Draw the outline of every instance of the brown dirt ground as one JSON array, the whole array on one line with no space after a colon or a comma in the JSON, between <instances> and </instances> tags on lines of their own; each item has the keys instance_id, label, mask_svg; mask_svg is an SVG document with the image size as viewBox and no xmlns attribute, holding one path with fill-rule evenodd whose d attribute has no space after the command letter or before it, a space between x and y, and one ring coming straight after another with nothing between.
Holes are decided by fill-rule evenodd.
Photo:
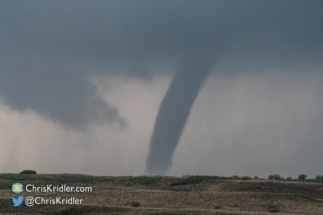
<instances>
[{"instance_id":1,"label":"brown dirt ground","mask_svg":"<svg viewBox=\"0 0 323 215\"><path fill-rule=\"evenodd\" d=\"M10 174L0 174L0 214L157 214L215 214L220 215L229 214L236 215L243 214L247 215L256 214L290 214L323 215L323 182L282 181L260 180L237 180L207 177L178 178L172 177L99 177L67 174L61 175L41 175L25 176ZM75 206L57 205L37 205L30 207L23 205L16 208L12 207L11 199L13 195L10 189L12 183L18 181L24 184L30 183L38 185L43 184L65 184L69 186L90 186L94 189L92 193L22 193L23 196L62 197L74 197L84 199L82 205Z\"/></svg>"}]
</instances>

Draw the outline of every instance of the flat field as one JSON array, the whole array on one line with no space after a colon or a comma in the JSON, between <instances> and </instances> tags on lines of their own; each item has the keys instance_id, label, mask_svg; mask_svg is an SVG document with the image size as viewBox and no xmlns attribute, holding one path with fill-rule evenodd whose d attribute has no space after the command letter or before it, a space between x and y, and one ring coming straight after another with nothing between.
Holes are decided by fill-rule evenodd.
<instances>
[{"instance_id":1,"label":"flat field","mask_svg":"<svg viewBox=\"0 0 323 215\"><path fill-rule=\"evenodd\" d=\"M0 174L0 214L55 214L59 215L78 214L114 214L139 215L144 214L167 215L173 214L178 215L212 214L219 215L291 214L318 215L323 215L323 181L315 180L307 180L303 181L267 180L262 179L254 180L242 180L242 178L229 178L213 176L196 176L174 177L150 176L124 177L95 176L72 174L39 174L35 175L19 174ZM54 199L58 197L64 198L73 197L84 200L81 205L36 205L29 207L24 204L18 207L13 207L11 199L14 195L11 190L11 185L15 182L20 182L25 186L30 183L38 186L50 184L54 186L64 184L68 186L92 186L92 192L82 193L46 193L42 192L30 193L25 191L20 195L27 196L50 198Z\"/></svg>"}]
</instances>

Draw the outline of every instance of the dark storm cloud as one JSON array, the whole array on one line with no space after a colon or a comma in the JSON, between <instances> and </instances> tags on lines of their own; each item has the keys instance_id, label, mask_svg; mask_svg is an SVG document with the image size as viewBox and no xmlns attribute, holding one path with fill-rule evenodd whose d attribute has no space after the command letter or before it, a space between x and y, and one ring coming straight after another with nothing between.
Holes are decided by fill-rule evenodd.
<instances>
[{"instance_id":1,"label":"dark storm cloud","mask_svg":"<svg viewBox=\"0 0 323 215\"><path fill-rule=\"evenodd\" d=\"M218 49L220 45L226 47L225 51L221 49L217 51L223 55L236 52L245 54L263 53L276 53L268 57L274 60L278 60L280 52L286 49L301 59L309 58L313 61L322 54L322 40L323 30L320 24L322 16L320 9L322 5L321 1L174 1L95 1L95 3L86 1L13 1L2 2L1 13L1 33L2 53L6 55L10 54L20 59L26 55L41 58L59 56L68 61L74 60L73 65L86 60L88 64L103 63L106 68L104 73L114 72L108 70L109 66L121 64L129 64L130 70L124 72L134 75L144 75L150 71L144 71L141 64L143 60L164 60L185 61L188 55L199 50L206 54L211 49ZM292 61L294 56L283 56L285 61ZM87 72L78 71L83 77ZM66 72L62 69L58 74ZM94 73L99 71L90 71Z\"/></svg>"},{"instance_id":2,"label":"dark storm cloud","mask_svg":"<svg viewBox=\"0 0 323 215\"><path fill-rule=\"evenodd\" d=\"M120 125L124 125L124 121L120 119L117 109L112 106L107 105L100 97L96 96L96 90L94 86L90 84L82 72L85 69L77 63L73 64L69 61L61 59L51 59L43 58L39 61L26 56L24 59L17 58L4 62L2 69L1 82L2 99L12 107L19 111L24 111L30 109L34 110L46 117L53 119L54 121L63 122L63 124L73 128L83 128L88 123L105 123L106 119L112 122L119 121Z\"/></svg>"},{"instance_id":3,"label":"dark storm cloud","mask_svg":"<svg viewBox=\"0 0 323 215\"><path fill-rule=\"evenodd\" d=\"M29 51L39 52L41 50L49 55L58 54L99 57L110 57L115 59L119 58L124 61L126 57L138 59L144 57L153 57L183 55L184 51L193 50L202 44L209 46L220 43L213 38L217 35L223 35L221 43L229 42L233 44L243 37L259 33L268 34L268 38L261 34L257 37L264 42L272 40L271 36L279 37L285 43L289 43L296 47L305 47L320 50L316 46L322 33L320 26L321 10L322 3L318 1L225 1L120 1L98 1L94 4L87 1L57 1L53 2L33 1L22 1L18 3L3 3L2 12L2 20L5 20L3 32L8 31L7 34L16 45ZM258 49L264 49L263 45Z\"/></svg>"},{"instance_id":4,"label":"dark storm cloud","mask_svg":"<svg viewBox=\"0 0 323 215\"><path fill-rule=\"evenodd\" d=\"M78 128L89 123L104 122L114 122L124 124L116 108L97 97L95 87L89 82L89 78L102 75L121 75L140 78L148 78L154 74L146 69L142 62L172 62L179 67L178 72L184 74L181 80L174 78L171 87L167 93L160 110L163 111L163 106L168 97L179 97L181 90L174 84L184 85L197 76L186 75L181 69L187 61L194 69L204 62L203 56L208 59L214 58L214 62L222 62L221 70L215 69L217 73L233 75L239 74L242 66L245 73L250 70L259 72L289 67L288 72L296 75L301 72L300 66L310 72L312 67L321 63L323 50L322 1L227 1L2 1L0 7L0 48L1 61L0 70L0 97L13 108L20 111L32 109L45 116L71 127ZM184 127L191 107L203 81L193 84L195 90L185 111L187 116L182 119L182 128L178 129L175 139L179 138ZM194 71L204 80L212 68L208 68L209 71ZM169 122L163 121L160 126L165 128ZM168 152L170 160L172 152ZM187 94L192 89L187 89Z\"/></svg>"}]
</instances>

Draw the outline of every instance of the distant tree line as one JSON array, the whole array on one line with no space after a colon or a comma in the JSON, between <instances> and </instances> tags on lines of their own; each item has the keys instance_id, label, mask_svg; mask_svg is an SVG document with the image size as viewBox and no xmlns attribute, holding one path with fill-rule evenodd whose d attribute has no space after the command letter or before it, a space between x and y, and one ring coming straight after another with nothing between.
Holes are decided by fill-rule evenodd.
<instances>
[{"instance_id":1,"label":"distant tree line","mask_svg":"<svg viewBox=\"0 0 323 215\"><path fill-rule=\"evenodd\" d=\"M273 175L269 175L268 178L270 180L292 180L292 177L288 177L285 179L279 174L275 174ZM301 174L298 176L298 180L305 180L307 177L307 175L305 174Z\"/></svg>"},{"instance_id":2,"label":"distant tree line","mask_svg":"<svg viewBox=\"0 0 323 215\"><path fill-rule=\"evenodd\" d=\"M256 176L253 177L253 178L249 176L242 176L234 175L230 177L209 176L201 176L183 175L183 178L189 179L188 178L192 179L192 178L196 179L196 177L199 179L203 178L207 178L211 177L213 178L215 177L219 179L223 179L228 178L226 179L244 180L253 180L251 179L258 180L265 180ZM279 174L268 175L268 180L285 180L290 181L294 179L291 177L287 177L285 178L283 177ZM24 170L19 173L21 174L36 174L38 173L34 170ZM300 174L297 179L300 180L306 180L307 176L306 174ZM313 180L322 180L323 182L323 175L317 175L315 179Z\"/></svg>"},{"instance_id":3,"label":"distant tree line","mask_svg":"<svg viewBox=\"0 0 323 215\"><path fill-rule=\"evenodd\" d=\"M283 177L279 174L271 174L273 175L269 175L267 179L270 180L285 180L289 181L296 180L305 180L307 179L307 175L305 174L300 174L297 178L293 179L292 177L287 177L285 178ZM253 180L251 179L258 180L264 180L264 178L259 178L258 176L254 176L253 178L249 176L242 176L234 175L230 177L231 179L240 180ZM323 175L317 175L315 179L310 179L313 180L323 180Z\"/></svg>"}]
</instances>

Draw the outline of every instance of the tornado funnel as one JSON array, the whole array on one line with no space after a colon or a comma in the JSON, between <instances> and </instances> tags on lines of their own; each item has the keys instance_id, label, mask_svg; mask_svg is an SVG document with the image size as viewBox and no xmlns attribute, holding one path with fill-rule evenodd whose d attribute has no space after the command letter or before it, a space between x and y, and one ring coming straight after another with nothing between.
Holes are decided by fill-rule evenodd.
<instances>
[{"instance_id":1,"label":"tornado funnel","mask_svg":"<svg viewBox=\"0 0 323 215\"><path fill-rule=\"evenodd\" d=\"M184 129L192 107L195 100L214 64L214 59L205 59L201 57L198 58L190 59L182 63L182 64L173 78L169 88L166 93L161 103L155 123L154 131L153 132L150 143L150 149L146 165L146 174L153 175L165 175L172 166L172 157L177 146Z\"/></svg>"}]
</instances>

